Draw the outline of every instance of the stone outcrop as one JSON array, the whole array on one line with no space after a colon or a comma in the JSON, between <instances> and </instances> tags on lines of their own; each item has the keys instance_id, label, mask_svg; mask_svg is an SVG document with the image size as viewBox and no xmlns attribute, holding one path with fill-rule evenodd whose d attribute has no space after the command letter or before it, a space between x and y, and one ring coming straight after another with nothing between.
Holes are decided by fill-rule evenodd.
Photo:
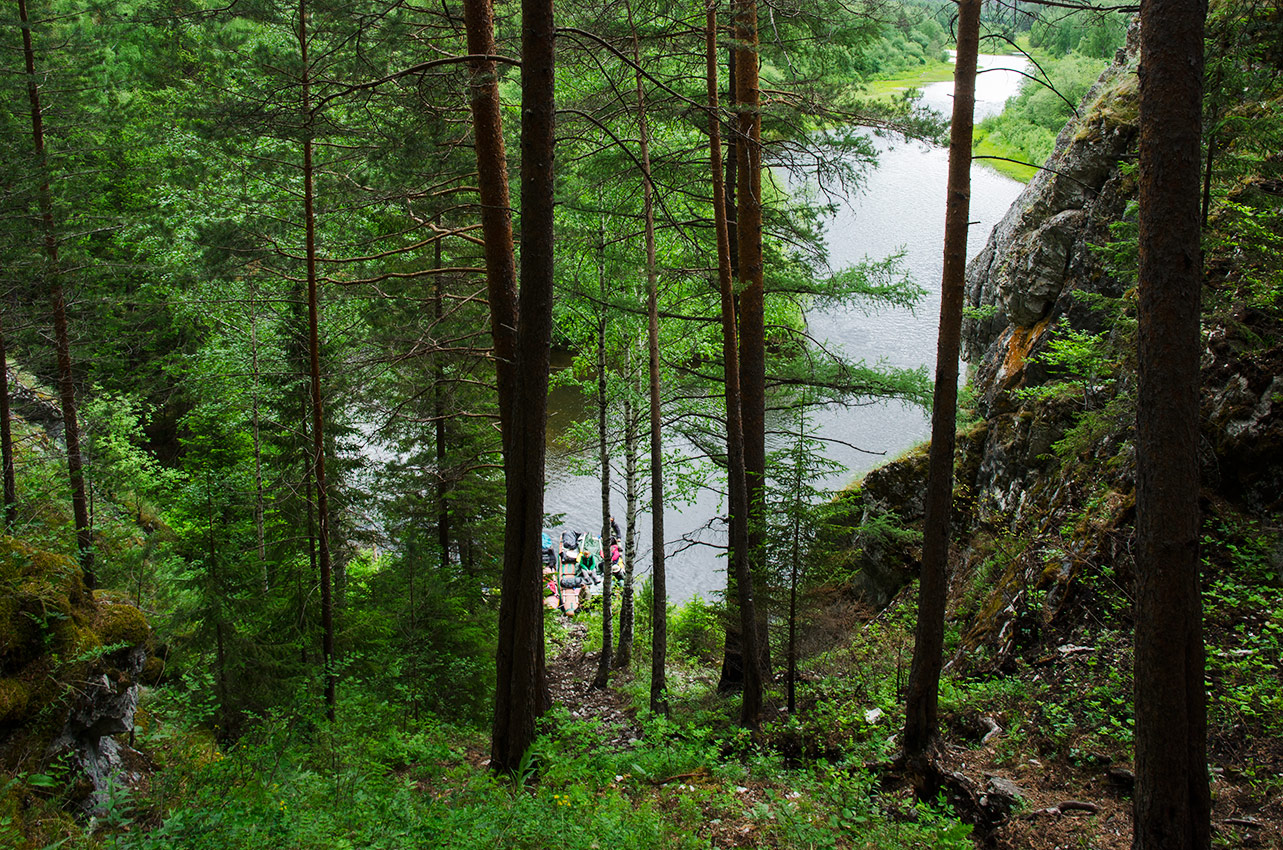
<instances>
[{"instance_id":1,"label":"stone outcrop","mask_svg":"<svg viewBox=\"0 0 1283 850\"><path fill-rule=\"evenodd\" d=\"M989 645L995 665L1016 646L1022 631L1038 630L1072 604L1074 583L1085 570L1110 569L1112 581L1127 583L1135 499L1133 446L1135 366L1129 321L1098 307L1104 299L1133 314L1134 273L1119 273L1098 246L1121 242L1134 214L1138 102L1135 33L1082 101L1077 118L1062 131L1047 166L1030 182L968 268L964 347L981 422L959 434L955 481L955 596L978 592L959 587L968 580L983 596L966 601L975 620L964 646ZM1206 314L1203 364L1203 479L1209 495L1232 503L1252 515L1277 517L1283 506L1283 333L1275 310L1245 306L1230 275L1210 260L1209 292L1223 291L1220 304ZM884 604L917 573L919 554L905 535L920 529L926 477L925 451L920 449L871 473L848 498L855 509L847 542L854 595L875 606ZM1044 356L1068 331L1098 334L1108 329L1114 353L1107 383L1095 384L1090 377L1060 372ZM1254 191L1277 197L1283 188L1261 179L1235 190L1245 197Z\"/></svg>"},{"instance_id":2,"label":"stone outcrop","mask_svg":"<svg viewBox=\"0 0 1283 850\"><path fill-rule=\"evenodd\" d=\"M885 606L901 588L915 578L920 567L921 535L909 530L920 525L925 513L925 483L928 465L927 453L919 449L869 472L856 488L843 494L851 521L851 529L844 540L835 541L834 550L845 553L844 570L852 576L851 592L876 609Z\"/></svg>"},{"instance_id":3,"label":"stone outcrop","mask_svg":"<svg viewBox=\"0 0 1283 850\"><path fill-rule=\"evenodd\" d=\"M1004 391L1039 381L1046 376L1030 359L1046 344L1048 333L1065 314L1090 325L1092 318L1075 300L1073 293L1080 288L1118 297L1127 284L1111 277L1090 246L1110 241L1108 226L1123 217L1131 192L1131 177L1119 166L1134 152L1137 136L1137 87L1134 42L1130 42L1082 99L1077 118L1061 131L1053 154L993 230L983 251L967 266L966 303L969 310L963 325L964 357L976 367L975 385L982 390L982 412L988 412Z\"/></svg>"},{"instance_id":4,"label":"stone outcrop","mask_svg":"<svg viewBox=\"0 0 1283 850\"><path fill-rule=\"evenodd\" d=\"M113 787L132 784L139 776L130 765L141 758L120 739L133 730L134 716L147 665L151 631L144 615L129 602L86 589L79 567L70 558L38 549L20 540L0 535L0 765L13 772L55 774L71 803L88 815L103 810Z\"/></svg>"}]
</instances>

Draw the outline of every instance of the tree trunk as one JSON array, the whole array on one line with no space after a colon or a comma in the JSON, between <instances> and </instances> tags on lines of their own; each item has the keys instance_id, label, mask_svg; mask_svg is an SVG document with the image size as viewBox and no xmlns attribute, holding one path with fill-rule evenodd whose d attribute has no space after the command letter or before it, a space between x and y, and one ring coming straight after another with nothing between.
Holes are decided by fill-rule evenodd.
<instances>
[{"instance_id":1,"label":"tree trunk","mask_svg":"<svg viewBox=\"0 0 1283 850\"><path fill-rule=\"evenodd\" d=\"M625 516L626 529L621 556L624 564L623 590L621 599L619 639L618 648L614 661L616 668L626 669L630 666L634 639L634 566L638 504L637 492L638 434L639 422L631 391L625 395L623 406L624 434ZM632 347L627 352L628 379L631 385L633 378Z\"/></svg>"},{"instance_id":2,"label":"tree trunk","mask_svg":"<svg viewBox=\"0 0 1283 850\"><path fill-rule=\"evenodd\" d=\"M316 486L317 541L320 574L322 615L322 651L324 671L326 716L332 722L335 718L337 675L334 666L334 638L331 554L329 544L330 521L324 455L324 417L320 375L319 297L316 267L316 247L313 164L313 117L310 96L310 74L306 0L299 0L299 40L302 71L302 114L304 122L303 162L305 246L308 310L312 448L312 476Z\"/></svg>"},{"instance_id":3,"label":"tree trunk","mask_svg":"<svg viewBox=\"0 0 1283 850\"><path fill-rule=\"evenodd\" d=\"M752 717L751 726L756 727L761 707L767 638L760 626L765 610L757 612L757 591L761 583L763 532L765 516L765 369L764 280L762 245L761 136L757 10L757 0L734 0L734 24L737 49L735 60L736 79L738 208L737 213L740 335L739 370L744 449L748 562L759 569L750 569L748 585L737 581L737 599L739 603L744 690L742 720Z\"/></svg>"},{"instance_id":4,"label":"tree trunk","mask_svg":"<svg viewBox=\"0 0 1283 850\"><path fill-rule=\"evenodd\" d=\"M207 474L206 482L207 492L207 553L209 561L207 569L214 611L213 616L215 628L215 669L218 703L216 735L221 742L229 739L231 722L226 646L225 647L223 601L224 591L218 567L212 476Z\"/></svg>"},{"instance_id":5,"label":"tree trunk","mask_svg":"<svg viewBox=\"0 0 1283 850\"><path fill-rule=\"evenodd\" d=\"M593 687L598 689L607 687L612 662L611 653L613 636L611 631L613 566L609 556L609 541L611 537L610 476L610 463L607 438L607 415L608 409L606 365L607 284L604 263L601 253L604 248L604 233L599 233L598 264L600 300L597 335L598 425L599 451L599 462L601 469L602 545L603 569L602 648Z\"/></svg>"},{"instance_id":6,"label":"tree trunk","mask_svg":"<svg viewBox=\"0 0 1283 850\"><path fill-rule=\"evenodd\" d=\"M470 61L470 101L477 161L491 329L496 366L501 436L506 449L514 395L513 374L515 367L518 302L510 198L496 63L493 59L475 58ZM463 0L468 53L475 57L495 56L494 21L491 0Z\"/></svg>"},{"instance_id":7,"label":"tree trunk","mask_svg":"<svg viewBox=\"0 0 1283 850\"><path fill-rule=\"evenodd\" d=\"M717 20L715 0L709 0L706 15L706 70L710 141L710 167L718 259L718 277L720 294L727 426L727 478L731 519L730 534L731 571L735 574L745 657L752 659L760 658L757 646L748 527L746 522L748 498L745 465L745 442L741 406L741 394L735 306L729 246L729 233L722 180L723 166L721 150L716 51ZM755 730L760 724L762 684L759 664L748 663L744 668L744 694L740 724Z\"/></svg>"},{"instance_id":8,"label":"tree trunk","mask_svg":"<svg viewBox=\"0 0 1283 850\"><path fill-rule=\"evenodd\" d=\"M725 157L724 206L728 220L728 240L732 279L737 279L739 272L738 236L738 212L736 190L738 183L738 151L739 147L737 135L738 127L727 120L728 137L726 141L727 153ZM737 103L736 77L736 50L732 48L727 50L727 101L733 104Z\"/></svg>"},{"instance_id":9,"label":"tree trunk","mask_svg":"<svg viewBox=\"0 0 1283 850\"><path fill-rule=\"evenodd\" d=\"M728 569L725 599L724 644L723 661L717 688L719 693L727 693L741 689L743 685L742 642L739 625L738 593L734 569ZM738 157L737 126L727 122L724 193L724 207L728 220L728 242L732 279L738 279L738 239L736 186L738 178L737 161ZM736 50L732 48L727 50L728 103L736 104ZM735 524L747 521L747 514L736 515L732 509L728 524L728 538L733 541L737 534ZM735 298L735 311L738 325L738 294Z\"/></svg>"},{"instance_id":10,"label":"tree trunk","mask_svg":"<svg viewBox=\"0 0 1283 850\"><path fill-rule=\"evenodd\" d=\"M640 154L643 182L643 203L648 293L648 357L649 373L652 539L652 658L650 700L650 710L657 714L667 714L666 673L667 631L667 599L665 566L663 473L661 416L662 402L659 356L658 315L658 279L654 229L653 190L649 152L649 131L640 64L637 31L632 19L632 9L630 3L627 7L634 44L634 57L638 68L636 76Z\"/></svg>"},{"instance_id":11,"label":"tree trunk","mask_svg":"<svg viewBox=\"0 0 1283 850\"><path fill-rule=\"evenodd\" d=\"M521 269L511 427L505 438L506 519L504 559L499 620L495 709L492 737L491 769L504 773L516 772L534 738L537 718L549 707L544 656L541 541L544 498L545 442L552 319L555 114L554 85L554 20L551 0L523 0L522 8Z\"/></svg>"},{"instance_id":12,"label":"tree trunk","mask_svg":"<svg viewBox=\"0 0 1283 850\"><path fill-rule=\"evenodd\" d=\"M974 95L979 37L980 0L959 0L958 29L948 173L942 288L926 506L923 553L914 654L907 691L904 754L918 791L929 790L933 774L924 770L938 736L938 689L942 660L955 439L959 349L969 208Z\"/></svg>"},{"instance_id":13,"label":"tree trunk","mask_svg":"<svg viewBox=\"0 0 1283 850\"><path fill-rule=\"evenodd\" d=\"M787 708L790 715L795 715L796 709L797 649L796 645L798 576L801 552L801 525L803 517L802 504L802 454L805 449L805 414L800 412L797 436L798 440L793 484L794 506L793 527L790 568L787 653L786 675L787 679Z\"/></svg>"},{"instance_id":14,"label":"tree trunk","mask_svg":"<svg viewBox=\"0 0 1283 850\"><path fill-rule=\"evenodd\" d=\"M300 644L300 657L305 668L308 663L308 648L313 640L307 615L307 600L316 584L318 571L314 501L314 488L312 474L312 456L309 448L303 459L303 471L306 506L306 520L309 570L306 583L301 586L298 593ZM310 416L310 399L305 398L301 422L306 423ZM305 423L303 436L306 438L307 427Z\"/></svg>"},{"instance_id":15,"label":"tree trunk","mask_svg":"<svg viewBox=\"0 0 1283 850\"><path fill-rule=\"evenodd\" d=\"M257 325L257 285L251 281L250 304L250 326L251 370L252 434L254 458L255 502L254 516L258 557L260 562L262 588L265 593L269 590L270 584L266 554L264 527L264 497L260 432L259 387L260 372L259 367Z\"/></svg>"},{"instance_id":16,"label":"tree trunk","mask_svg":"<svg viewBox=\"0 0 1283 850\"><path fill-rule=\"evenodd\" d=\"M3 332L3 308L0 308L0 462L3 468L3 512L5 528L11 533L16 519L16 485L10 415L10 394L7 359L7 352Z\"/></svg>"},{"instance_id":17,"label":"tree trunk","mask_svg":"<svg viewBox=\"0 0 1283 850\"><path fill-rule=\"evenodd\" d=\"M1203 850L1210 846L1210 802L1206 754L1206 722L1199 549L1199 469L1198 465L1201 268L1199 167L1206 0L1145 0L1141 11L1139 239L1139 298L1137 460L1135 695L1136 781L1133 846L1139 850Z\"/></svg>"},{"instance_id":18,"label":"tree trunk","mask_svg":"<svg viewBox=\"0 0 1283 850\"><path fill-rule=\"evenodd\" d=\"M438 512L437 523L438 545L440 552L440 567L443 572L448 571L450 564L450 507L449 496L450 488L445 478L444 471L447 453L444 389L445 381L443 355L439 352L434 355L434 377L433 396L435 453L438 482ZM439 327L443 316L443 296L441 275L434 275L434 327ZM441 237L437 236L434 250L434 268L441 268Z\"/></svg>"},{"instance_id":19,"label":"tree trunk","mask_svg":"<svg viewBox=\"0 0 1283 850\"><path fill-rule=\"evenodd\" d=\"M86 585L91 589L96 586L91 524L87 505L82 456L80 447L73 371L53 209L52 196L44 139L42 107L36 77L31 30L25 0L18 0L19 17L21 22L33 140L39 177L39 200L44 246L48 261L47 270L51 308L54 327L59 390L78 555Z\"/></svg>"}]
</instances>

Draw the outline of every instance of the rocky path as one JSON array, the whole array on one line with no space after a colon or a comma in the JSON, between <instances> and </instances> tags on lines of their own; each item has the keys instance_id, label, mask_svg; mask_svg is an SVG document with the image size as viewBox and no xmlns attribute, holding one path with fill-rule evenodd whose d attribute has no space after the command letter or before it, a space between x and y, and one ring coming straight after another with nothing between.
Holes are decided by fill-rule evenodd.
<instances>
[{"instance_id":1,"label":"rocky path","mask_svg":"<svg viewBox=\"0 0 1283 850\"><path fill-rule=\"evenodd\" d=\"M594 689L592 685L597 670L599 654L586 652L582 646L588 628L583 622L571 622L568 638L560 653L548 661L547 672L552 704L565 706L575 718L596 718L605 729L606 740L620 746L628 746L640 738L640 728L627 698L616 690L615 685L621 679L631 674L621 671L612 671L611 686L604 689Z\"/></svg>"}]
</instances>

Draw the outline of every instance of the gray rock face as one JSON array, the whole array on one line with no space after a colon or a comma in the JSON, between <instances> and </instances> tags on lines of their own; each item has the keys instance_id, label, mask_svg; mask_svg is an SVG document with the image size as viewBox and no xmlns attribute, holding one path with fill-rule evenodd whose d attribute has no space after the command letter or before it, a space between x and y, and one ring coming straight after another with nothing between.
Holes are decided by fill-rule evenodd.
<instances>
[{"instance_id":1,"label":"gray rock face","mask_svg":"<svg viewBox=\"0 0 1283 850\"><path fill-rule=\"evenodd\" d=\"M1221 490L1261 512L1275 513L1283 509L1283 353L1276 350L1255 356L1235 356L1214 337L1205 356L1203 370L1205 384L1215 388L1205 393L1202 407L1205 420L1214 436L1215 463L1204 469L1204 478L1215 481Z\"/></svg>"},{"instance_id":2,"label":"gray rock face","mask_svg":"<svg viewBox=\"0 0 1283 850\"><path fill-rule=\"evenodd\" d=\"M131 731L134 727L134 716L138 703L141 673L146 660L146 652L141 646L126 650L124 660L110 672L95 672L89 677L71 710L60 734L50 747L49 756L68 755L73 768L79 768L91 786L89 794L80 804L87 814L101 814L109 803L113 789L134 784L139 777L127 768L128 758L139 754L116 740L114 736Z\"/></svg>"},{"instance_id":3,"label":"gray rock face","mask_svg":"<svg viewBox=\"0 0 1283 850\"><path fill-rule=\"evenodd\" d=\"M919 525L925 513L925 488L928 458L924 452L914 452L871 471L860 485L863 502L861 525L846 544L854 554L852 589L857 596L874 607L885 607L901 588L916 578L920 565L919 547L900 536L878 532L871 525L881 520L897 527Z\"/></svg>"},{"instance_id":4,"label":"gray rock face","mask_svg":"<svg viewBox=\"0 0 1283 850\"><path fill-rule=\"evenodd\" d=\"M1135 121L1135 52L1130 48L1118 56L1085 96L1078 109L1079 119L1062 129L1052 156L993 230L984 250L968 265L966 284L967 306L973 309L963 326L964 355L971 363L1004 359L999 344L1010 341L1012 330L1031 328L1063 311L1062 297L1068 281L1085 279L1082 274L1091 263L1087 237L1092 223L1116 219L1115 199L1105 189L1106 183L1119 175L1119 163L1134 145L1137 132Z\"/></svg>"}]
</instances>

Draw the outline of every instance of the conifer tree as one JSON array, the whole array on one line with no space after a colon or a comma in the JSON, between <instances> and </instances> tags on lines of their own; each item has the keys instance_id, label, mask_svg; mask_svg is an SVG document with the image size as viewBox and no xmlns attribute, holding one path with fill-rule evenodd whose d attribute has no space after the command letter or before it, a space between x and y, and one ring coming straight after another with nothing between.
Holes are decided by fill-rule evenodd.
<instances>
[{"instance_id":1,"label":"conifer tree","mask_svg":"<svg viewBox=\"0 0 1283 850\"><path fill-rule=\"evenodd\" d=\"M969 208L973 114L981 0L958 0L958 28L947 190L944 257L938 345L933 406L923 550L914 652L906 699L906 722L904 734L904 759L917 789L933 795L936 775L934 752L938 736L938 688L942 664L944 620L948 586L947 576L954 458L959 352Z\"/></svg>"},{"instance_id":2,"label":"conifer tree","mask_svg":"<svg viewBox=\"0 0 1283 850\"><path fill-rule=\"evenodd\" d=\"M1146 0L1141 8L1138 355L1135 650L1136 781L1133 846L1139 850L1203 850L1210 846L1210 797L1206 752L1206 717L1199 546L1199 363L1203 347L1200 328L1202 269L1200 213L1200 154L1206 0Z\"/></svg>"}]
</instances>

